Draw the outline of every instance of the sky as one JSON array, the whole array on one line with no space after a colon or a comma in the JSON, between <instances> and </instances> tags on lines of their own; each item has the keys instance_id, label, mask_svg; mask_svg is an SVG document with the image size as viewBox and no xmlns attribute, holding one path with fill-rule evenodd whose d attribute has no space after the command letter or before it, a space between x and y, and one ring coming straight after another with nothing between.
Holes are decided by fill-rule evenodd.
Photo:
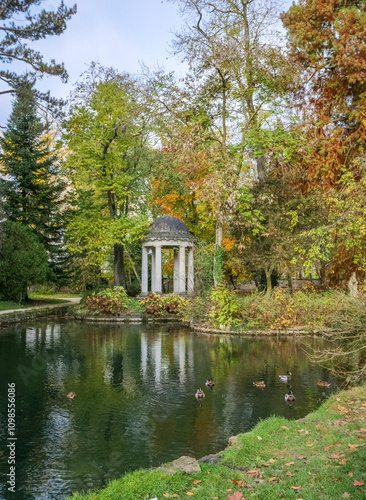
<instances>
[{"instance_id":1,"label":"sky","mask_svg":"<svg viewBox=\"0 0 366 500\"><path fill-rule=\"evenodd\" d=\"M65 0L65 4L70 6L77 2L78 12L70 20L63 34L32 43L32 47L40 51L44 56L45 62L53 58L58 62L64 62L69 75L69 81L64 85L59 77L44 77L36 86L41 90L51 90L52 96L66 98L81 74L93 60L104 66L111 66L121 72L138 73L141 61L150 67L158 64L169 70L175 70L179 73L184 71L184 67L178 59L169 55L169 44L173 37L173 31L183 25L176 6L166 1L156 0ZM6 94L0 96L0 125L5 125L11 110L11 97ZM41 7L50 10L57 10L60 0L42 0ZM9 68L19 71L20 67L12 63Z\"/></svg>"},{"instance_id":2,"label":"sky","mask_svg":"<svg viewBox=\"0 0 366 500\"><path fill-rule=\"evenodd\" d=\"M165 0L64 0L65 4L70 7L76 2L78 11L70 20L64 33L59 36L51 36L46 39L31 43L31 47L40 51L46 61L54 59L58 62L63 62L69 74L69 81L64 85L59 77L46 76L36 85L39 90L46 91L50 90L53 96L66 99L76 82L92 61L97 62L106 67L112 67L121 72L138 73L142 63L149 67L160 65L169 71L174 70L182 77L187 70L187 65L169 53L169 45L173 38L173 31L179 31L183 24L183 20L179 15L177 6ZM0 95L0 126L4 127L11 112L11 94ZM56 10L61 0L41 0L41 8L48 10ZM12 63L7 67L21 74L27 66L21 67L18 63ZM281 5L285 11L289 7L291 0L282 0ZM0 84L0 90L4 90Z\"/></svg>"}]
</instances>

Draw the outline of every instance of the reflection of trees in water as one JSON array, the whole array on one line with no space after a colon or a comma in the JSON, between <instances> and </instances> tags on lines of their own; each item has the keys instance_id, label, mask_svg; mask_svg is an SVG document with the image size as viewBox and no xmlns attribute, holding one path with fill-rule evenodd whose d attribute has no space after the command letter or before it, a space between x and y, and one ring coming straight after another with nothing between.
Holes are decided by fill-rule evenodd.
<instances>
[{"instance_id":1,"label":"reflection of trees in water","mask_svg":"<svg viewBox=\"0 0 366 500\"><path fill-rule=\"evenodd\" d=\"M54 462L55 456L48 446L62 450L58 463L63 464L61 474L67 471L69 483L81 488L78 477L84 478L83 488L96 487L132 468L147 467L174 458L181 454L191 454L198 457L224 447L230 435L251 428L258 419L285 409L284 396L288 388L277 380L289 368L294 374L294 392L297 400L293 409L293 417L303 416L304 408L315 409L321 394L315 383L319 377L326 378L320 370L314 368L304 351L302 339L277 337L263 338L245 338L194 334L189 329L178 326L165 327L69 324L40 325L35 329L21 332L16 341L16 352L9 352L9 360L0 349L1 361L15 365L20 359L29 364L36 353L42 352L46 361L45 366L30 383L26 391L29 398L29 413L36 407L37 421L33 427L37 434L37 440L29 439L28 453L40 459L36 464L27 461L27 470L39 470L40 477L48 469L55 471ZM204 387L206 397L201 406L193 397L198 386ZM264 378L268 387L263 391L254 387L252 382ZM205 380L212 377L217 382L211 393L204 385ZM309 344L324 349L327 343L318 339L308 339ZM75 391L78 397L71 403L65 396L69 390ZM64 415L65 420L56 420L54 409ZM51 431L58 426L64 432ZM23 435L29 435L34 430L28 429Z\"/></svg>"},{"instance_id":2,"label":"reflection of trees in water","mask_svg":"<svg viewBox=\"0 0 366 500\"><path fill-rule=\"evenodd\" d=\"M318 345L312 346L309 350L309 358L325 368L330 370L335 377L340 380L343 386L354 385L364 382L366 379L366 333L363 327L352 331L347 330L343 330L332 332L326 345L320 349Z\"/></svg>"}]
</instances>

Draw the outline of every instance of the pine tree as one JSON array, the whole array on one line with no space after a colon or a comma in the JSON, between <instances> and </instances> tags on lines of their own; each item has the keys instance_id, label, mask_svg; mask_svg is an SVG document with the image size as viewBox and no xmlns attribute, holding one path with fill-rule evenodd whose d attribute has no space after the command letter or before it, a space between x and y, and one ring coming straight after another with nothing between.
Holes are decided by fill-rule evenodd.
<instances>
[{"instance_id":1,"label":"pine tree","mask_svg":"<svg viewBox=\"0 0 366 500\"><path fill-rule=\"evenodd\" d=\"M37 115L36 98L32 83L24 79L18 89L17 96L13 103L12 113L8 121L6 130L0 140L1 151L0 156L1 167L5 216L8 220L28 226L32 229L48 253L51 266L55 267L57 263L62 231L60 208L65 184L60 178L58 168L59 162L56 151L51 150L45 127Z\"/></svg>"}]
</instances>

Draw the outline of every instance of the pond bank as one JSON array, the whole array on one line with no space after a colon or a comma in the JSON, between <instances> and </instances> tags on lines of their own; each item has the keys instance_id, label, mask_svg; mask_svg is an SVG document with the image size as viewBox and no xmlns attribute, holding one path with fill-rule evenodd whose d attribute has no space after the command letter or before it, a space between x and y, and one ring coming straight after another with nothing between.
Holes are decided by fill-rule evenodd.
<instances>
[{"instance_id":1,"label":"pond bank","mask_svg":"<svg viewBox=\"0 0 366 500\"><path fill-rule=\"evenodd\" d=\"M64 316L62 317L73 315L74 311L75 305L74 303L65 303L63 304L58 304L43 306L32 307L25 309L10 311L4 311L0 312L0 328L13 324L25 322L31 320L43 318L48 317L57 317Z\"/></svg>"},{"instance_id":2,"label":"pond bank","mask_svg":"<svg viewBox=\"0 0 366 500\"><path fill-rule=\"evenodd\" d=\"M138 470L110 483L105 489L87 494L74 494L72 500L142 500L172 498L184 498L188 495L200 500L237 500L252 497L261 500L280 498L291 500L303 498L308 500L341 498L358 499L365 498L366 471L364 467L366 455L365 439L366 433L366 385L333 395L316 411L297 421L290 421L280 417L271 417L261 422L251 431L231 440L231 445L213 459L200 464L201 472L189 474L178 472L174 474L156 469Z\"/></svg>"}]
</instances>

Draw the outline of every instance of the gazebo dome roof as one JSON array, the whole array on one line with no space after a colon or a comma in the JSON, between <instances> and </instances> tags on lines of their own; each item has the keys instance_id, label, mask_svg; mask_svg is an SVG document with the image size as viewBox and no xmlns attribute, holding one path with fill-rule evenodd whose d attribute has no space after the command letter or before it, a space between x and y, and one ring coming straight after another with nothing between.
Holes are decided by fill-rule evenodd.
<instances>
[{"instance_id":1,"label":"gazebo dome roof","mask_svg":"<svg viewBox=\"0 0 366 500\"><path fill-rule=\"evenodd\" d=\"M150 240L158 240L162 239L167 240L182 240L193 241L196 239L190 233L185 223L181 220L176 217L170 216L162 216L157 218L153 224L151 224L150 229L145 238L145 241Z\"/></svg>"}]
</instances>

